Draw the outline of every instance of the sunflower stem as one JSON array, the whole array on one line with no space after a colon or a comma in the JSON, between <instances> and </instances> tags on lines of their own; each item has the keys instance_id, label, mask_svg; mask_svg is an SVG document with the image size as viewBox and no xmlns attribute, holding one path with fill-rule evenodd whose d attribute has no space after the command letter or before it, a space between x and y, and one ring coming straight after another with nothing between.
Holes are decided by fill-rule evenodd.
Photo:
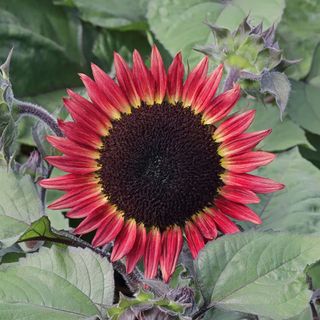
<instances>
[{"instance_id":1,"label":"sunflower stem","mask_svg":"<svg viewBox=\"0 0 320 320\"><path fill-rule=\"evenodd\" d=\"M228 90L232 89L232 88L234 84L240 77L240 70L239 70L235 68L231 68L229 71L224 84L223 92L227 91Z\"/></svg>"},{"instance_id":2,"label":"sunflower stem","mask_svg":"<svg viewBox=\"0 0 320 320\"><path fill-rule=\"evenodd\" d=\"M34 117L40 120L48 126L57 136L61 137L64 135L63 134L59 127L55 118L46 110L42 107L38 105L29 102L21 101L19 100L14 98L13 102L18 108L20 114L29 116Z\"/></svg>"}]
</instances>

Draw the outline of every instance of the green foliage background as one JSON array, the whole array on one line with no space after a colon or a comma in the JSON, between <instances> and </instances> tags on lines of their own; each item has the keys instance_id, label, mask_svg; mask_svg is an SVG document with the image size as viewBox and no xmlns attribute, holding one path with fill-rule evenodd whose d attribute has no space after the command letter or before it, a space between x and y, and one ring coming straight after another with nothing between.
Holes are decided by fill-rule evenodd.
<instances>
[{"instance_id":1,"label":"green foliage background","mask_svg":"<svg viewBox=\"0 0 320 320\"><path fill-rule=\"evenodd\" d=\"M205 319L252 319L253 314L264 320L272 319L311 320L308 304L311 294L306 281L306 273L310 274L316 286L320 281L320 252L320 71L320 2L316 0L232 0L228 1L182 0L0 0L0 61L5 61L10 49L14 47L10 76L15 96L44 106L49 112L66 117L61 104L66 88L74 88L82 93L78 72L90 73L90 61L95 63L113 75L113 52L117 51L130 63L132 50L137 48L147 61L153 43L157 44L167 66L177 51L182 51L184 61L192 68L203 55L193 50L194 46L213 42L212 34L204 21L234 30L250 12L250 22L257 24L262 21L265 29L275 23L280 47L289 59L302 59L300 63L285 70L293 87L282 122L275 104L244 98L239 103L238 110L257 109L257 116L251 130L273 129L273 133L260 145L262 149L280 153L273 164L259 170L259 174L285 183L288 188L278 193L262 197L260 205L252 206L265 223L255 230L247 224L242 225L246 232L233 236L226 236L207 245L196 262L195 269L199 286L196 288L199 306L202 302L215 307L205 315ZM31 178L8 173L4 168L0 170L0 258L3 262L0 266L0 319L19 319L19 315L28 315L28 319L91 319L96 315L102 319L106 316L105 306L113 304L113 272L110 264L91 251L53 246L50 250L44 247L37 253L16 262L21 250L12 245L27 232L49 232L47 223L34 226L33 222L41 217L41 206ZM24 118L20 121L16 150L16 157L23 162L35 146L31 131L37 121ZM53 226L59 229L68 228L68 224L60 213L48 213ZM170 285L179 282L181 269L178 269ZM57 191L48 194L48 202L57 197ZM70 298L67 303L59 290ZM45 152L52 154L53 150L48 148ZM219 62L211 61L212 67ZM12 254L7 256L9 246ZM80 261L90 261L89 265Z\"/></svg>"}]
</instances>

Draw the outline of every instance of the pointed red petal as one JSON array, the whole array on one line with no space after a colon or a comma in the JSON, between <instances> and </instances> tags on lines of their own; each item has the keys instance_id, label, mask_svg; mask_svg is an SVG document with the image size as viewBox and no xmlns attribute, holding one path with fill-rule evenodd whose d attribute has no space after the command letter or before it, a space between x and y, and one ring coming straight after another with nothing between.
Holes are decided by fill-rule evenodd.
<instances>
[{"instance_id":1,"label":"pointed red petal","mask_svg":"<svg viewBox=\"0 0 320 320\"><path fill-rule=\"evenodd\" d=\"M239 229L234 222L233 222L227 217L223 214L218 209L214 208L207 208L206 211L207 213L212 215L217 226L220 231L225 234L231 234L236 233L240 231Z\"/></svg>"},{"instance_id":2,"label":"pointed red petal","mask_svg":"<svg viewBox=\"0 0 320 320\"><path fill-rule=\"evenodd\" d=\"M255 193L243 187L238 187L227 185L226 185L221 188L220 194L225 198L232 201L239 203L246 204L255 203L259 203L260 201L259 197L257 197Z\"/></svg>"},{"instance_id":3,"label":"pointed red petal","mask_svg":"<svg viewBox=\"0 0 320 320\"><path fill-rule=\"evenodd\" d=\"M221 120L227 116L230 112L239 99L241 90L239 85L237 83L233 88L221 94L214 99L211 104L211 107L208 107L204 112L203 116L203 120L205 124L212 124L217 122Z\"/></svg>"},{"instance_id":4,"label":"pointed red petal","mask_svg":"<svg viewBox=\"0 0 320 320\"><path fill-rule=\"evenodd\" d=\"M72 207L72 210L68 211L66 215L66 217L73 219L83 218L85 217L92 212L98 210L102 207L106 205L106 198L102 195L97 195L97 196L91 199L89 199L77 205Z\"/></svg>"},{"instance_id":5,"label":"pointed red petal","mask_svg":"<svg viewBox=\"0 0 320 320\"><path fill-rule=\"evenodd\" d=\"M126 113L130 112L130 107L129 103L124 94L118 85L101 69L96 65L92 63L91 66L94 78L96 83L100 89L105 94L107 99L112 106L121 112L126 112Z\"/></svg>"},{"instance_id":6,"label":"pointed red petal","mask_svg":"<svg viewBox=\"0 0 320 320\"><path fill-rule=\"evenodd\" d=\"M182 99L184 106L188 106L192 105L193 102L197 96L198 93L202 88L205 82L207 73L208 71L208 58L206 55L198 64L188 76L183 87Z\"/></svg>"},{"instance_id":7,"label":"pointed red petal","mask_svg":"<svg viewBox=\"0 0 320 320\"><path fill-rule=\"evenodd\" d=\"M144 63L140 55L136 49L133 54L133 77L135 86L140 97L143 100L148 104L151 105L154 103L155 93L155 81L151 73L147 68Z\"/></svg>"},{"instance_id":8,"label":"pointed red petal","mask_svg":"<svg viewBox=\"0 0 320 320\"><path fill-rule=\"evenodd\" d=\"M104 220L105 218L106 220L106 213L101 210L97 210L99 211L95 211L88 215L87 216L77 227L74 231L75 234L79 234L80 235L88 233L98 228Z\"/></svg>"},{"instance_id":9,"label":"pointed red petal","mask_svg":"<svg viewBox=\"0 0 320 320\"><path fill-rule=\"evenodd\" d=\"M124 220L123 215L117 212L113 212L113 213L107 216L101 223L99 227L96 232L95 236L92 241L92 245L95 247L101 246L106 244L115 239L116 237L122 229L124 222Z\"/></svg>"},{"instance_id":10,"label":"pointed red petal","mask_svg":"<svg viewBox=\"0 0 320 320\"><path fill-rule=\"evenodd\" d=\"M132 106L137 107L141 104L140 98L135 87L131 70L123 59L119 54L115 52L114 55L114 63L118 82L122 90L126 95L128 100Z\"/></svg>"},{"instance_id":11,"label":"pointed red petal","mask_svg":"<svg viewBox=\"0 0 320 320\"><path fill-rule=\"evenodd\" d=\"M80 77L82 81L85 86L89 96L92 102L93 102L98 106L99 106L101 112L102 112L111 119L118 119L120 118L120 114L118 110L113 106L111 105L106 96L100 89L96 83L90 78L86 75L80 73Z\"/></svg>"},{"instance_id":12,"label":"pointed red petal","mask_svg":"<svg viewBox=\"0 0 320 320\"><path fill-rule=\"evenodd\" d=\"M76 93L69 89L67 89L67 92L74 104L78 105L82 108L82 112L84 112L86 116L82 121L80 121L79 117L76 120L81 122L81 125L87 123L87 118L89 118L93 116L95 122L99 122L98 129L99 134L105 135L105 132L107 132L107 128L111 125L110 119L105 113L101 111L100 107L89 101L80 95ZM101 134L100 132L101 129Z\"/></svg>"},{"instance_id":13,"label":"pointed red petal","mask_svg":"<svg viewBox=\"0 0 320 320\"><path fill-rule=\"evenodd\" d=\"M84 128L73 122L65 121L58 119L58 125L59 127L63 132L66 137L75 143L82 146L86 147L90 149L99 149L103 146L101 138L97 133L92 130L85 130Z\"/></svg>"},{"instance_id":14,"label":"pointed red petal","mask_svg":"<svg viewBox=\"0 0 320 320\"><path fill-rule=\"evenodd\" d=\"M162 251L160 259L160 265L164 282L168 282L171 276L175 270L178 259L182 248L183 242L183 238L181 228L177 226L173 226L164 231L162 235L162 241L161 245L162 247Z\"/></svg>"},{"instance_id":15,"label":"pointed red petal","mask_svg":"<svg viewBox=\"0 0 320 320\"><path fill-rule=\"evenodd\" d=\"M203 238L199 230L196 226L195 224L190 221L187 221L185 225L185 232L188 245L193 258L194 259L196 258L199 252L205 245L204 239Z\"/></svg>"},{"instance_id":16,"label":"pointed red petal","mask_svg":"<svg viewBox=\"0 0 320 320\"><path fill-rule=\"evenodd\" d=\"M238 136L233 139L228 140L220 145L218 149L219 154L223 157L226 156L234 155L235 154L239 154L250 151L253 148L261 141L267 136L271 133L271 129L267 130L264 130L256 132L246 133L244 133Z\"/></svg>"},{"instance_id":17,"label":"pointed red petal","mask_svg":"<svg viewBox=\"0 0 320 320\"><path fill-rule=\"evenodd\" d=\"M210 105L211 105L212 100L219 86L223 73L223 66L221 63L212 73L207 80L199 94L197 96L193 104L193 108L196 112L197 113L202 112Z\"/></svg>"},{"instance_id":18,"label":"pointed red petal","mask_svg":"<svg viewBox=\"0 0 320 320\"><path fill-rule=\"evenodd\" d=\"M168 101L173 104L181 100L183 87L184 67L182 62L182 58L181 53L178 53L173 60L173 61L168 70L168 78L167 89Z\"/></svg>"},{"instance_id":19,"label":"pointed red petal","mask_svg":"<svg viewBox=\"0 0 320 320\"><path fill-rule=\"evenodd\" d=\"M270 179L253 175L247 174L241 174L230 172L226 172L221 176L224 183L233 186L243 187L251 190L257 193L269 193L281 190L285 187L283 184L274 181Z\"/></svg>"},{"instance_id":20,"label":"pointed red petal","mask_svg":"<svg viewBox=\"0 0 320 320\"><path fill-rule=\"evenodd\" d=\"M75 122L77 122L81 127L85 127L87 131L88 130L92 131L93 127L98 134L99 135L106 135L110 126L110 121L105 116L103 121L100 119L103 118L103 114L98 111L99 115L95 114L98 112L92 112L93 108L89 110L81 106L78 102L73 99L64 98L63 101L66 108L71 115Z\"/></svg>"},{"instance_id":21,"label":"pointed red petal","mask_svg":"<svg viewBox=\"0 0 320 320\"><path fill-rule=\"evenodd\" d=\"M130 219L125 223L121 233L120 232L115 240L114 245L111 256L111 261L113 262L118 260L125 256L132 248L134 244L136 236L136 222L134 219Z\"/></svg>"},{"instance_id":22,"label":"pointed red petal","mask_svg":"<svg viewBox=\"0 0 320 320\"><path fill-rule=\"evenodd\" d=\"M242 221L248 221L257 224L261 224L262 222L260 217L252 210L246 206L242 204L233 202L226 199L222 197L217 197L217 199L215 199L215 203L222 213L226 214L235 219Z\"/></svg>"},{"instance_id":23,"label":"pointed red petal","mask_svg":"<svg viewBox=\"0 0 320 320\"><path fill-rule=\"evenodd\" d=\"M56 200L51 203L48 207L50 209L56 210L61 209L71 208L74 206L79 205L91 199L95 198L101 194L101 191L96 187L98 186L91 186L87 187L80 187L76 189L69 191L65 194Z\"/></svg>"},{"instance_id":24,"label":"pointed red petal","mask_svg":"<svg viewBox=\"0 0 320 320\"><path fill-rule=\"evenodd\" d=\"M145 251L146 243L146 230L143 224L139 224L137 227L136 232L136 236L134 244L130 252L127 254L126 259L126 269L127 273L131 273L136 265L137 263L143 255Z\"/></svg>"},{"instance_id":25,"label":"pointed red petal","mask_svg":"<svg viewBox=\"0 0 320 320\"><path fill-rule=\"evenodd\" d=\"M250 110L245 112L231 117L225 121L221 123L215 131L213 135L213 137L216 142L220 142L225 141L234 137L240 134L246 130L251 124L255 116L256 111L254 110Z\"/></svg>"},{"instance_id":26,"label":"pointed red petal","mask_svg":"<svg viewBox=\"0 0 320 320\"><path fill-rule=\"evenodd\" d=\"M94 176L90 174L86 175L67 174L67 175L46 179L40 180L38 183L41 187L49 189L66 190L70 190L75 188L87 186L92 185L97 185L97 181Z\"/></svg>"},{"instance_id":27,"label":"pointed red petal","mask_svg":"<svg viewBox=\"0 0 320 320\"><path fill-rule=\"evenodd\" d=\"M193 219L194 223L205 238L211 240L216 238L217 236L217 230L213 217L205 212L196 215L194 215Z\"/></svg>"},{"instance_id":28,"label":"pointed red petal","mask_svg":"<svg viewBox=\"0 0 320 320\"><path fill-rule=\"evenodd\" d=\"M167 83L167 77L162 58L155 44L152 48L151 59L151 72L155 81L155 102L159 104L162 103L163 100L166 93Z\"/></svg>"},{"instance_id":29,"label":"pointed red petal","mask_svg":"<svg viewBox=\"0 0 320 320\"><path fill-rule=\"evenodd\" d=\"M275 157L275 155L271 153L262 151L257 151L253 152L249 152L242 154L228 157L224 157L221 163L222 167L228 170L238 173L243 173L252 171L273 161Z\"/></svg>"},{"instance_id":30,"label":"pointed red petal","mask_svg":"<svg viewBox=\"0 0 320 320\"><path fill-rule=\"evenodd\" d=\"M98 166L96 161L92 159L82 159L78 160L77 161L75 157L63 156L48 156L44 159L47 161L52 165L64 171L69 172L75 174L85 174L93 172L98 170Z\"/></svg>"},{"instance_id":31,"label":"pointed red petal","mask_svg":"<svg viewBox=\"0 0 320 320\"><path fill-rule=\"evenodd\" d=\"M145 252L144 259L145 273L144 271L146 279L151 279L155 277L157 274L158 266L160 258L161 250L161 234L159 229L155 227L151 228L151 229L147 235L147 239Z\"/></svg>"},{"instance_id":32,"label":"pointed red petal","mask_svg":"<svg viewBox=\"0 0 320 320\"><path fill-rule=\"evenodd\" d=\"M78 145L66 138L54 136L48 136L46 137L48 141L52 146L60 151L65 154L71 156L79 157L81 154L81 158L96 159L98 159L100 155L98 151L94 150L85 148L87 147L82 147Z\"/></svg>"}]
</instances>

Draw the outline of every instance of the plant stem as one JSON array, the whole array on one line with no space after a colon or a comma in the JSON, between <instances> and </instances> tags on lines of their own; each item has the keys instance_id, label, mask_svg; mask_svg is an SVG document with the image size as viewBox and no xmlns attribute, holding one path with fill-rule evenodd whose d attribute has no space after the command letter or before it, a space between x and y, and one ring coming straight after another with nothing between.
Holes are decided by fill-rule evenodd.
<instances>
[{"instance_id":1,"label":"plant stem","mask_svg":"<svg viewBox=\"0 0 320 320\"><path fill-rule=\"evenodd\" d=\"M42 107L38 105L28 102L21 101L17 99L14 99L13 103L18 106L19 112L19 113L23 115L27 115L38 118L39 119L47 125L57 136L61 137L64 135L63 134L59 127L55 118L46 110Z\"/></svg>"},{"instance_id":2,"label":"plant stem","mask_svg":"<svg viewBox=\"0 0 320 320\"><path fill-rule=\"evenodd\" d=\"M238 69L232 68L231 68L226 78L224 86L223 91L224 92L228 90L232 89L233 86L235 82L239 79L240 75L240 71Z\"/></svg>"}]
</instances>

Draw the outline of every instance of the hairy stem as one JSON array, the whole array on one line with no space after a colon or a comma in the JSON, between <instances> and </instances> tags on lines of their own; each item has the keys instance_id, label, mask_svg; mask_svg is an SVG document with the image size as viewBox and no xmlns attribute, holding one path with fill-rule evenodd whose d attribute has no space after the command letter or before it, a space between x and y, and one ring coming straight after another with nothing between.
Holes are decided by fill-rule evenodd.
<instances>
[{"instance_id":1,"label":"hairy stem","mask_svg":"<svg viewBox=\"0 0 320 320\"><path fill-rule=\"evenodd\" d=\"M57 136L61 137L64 135L63 134L59 127L55 118L46 110L42 107L32 103L28 102L21 101L17 99L14 99L14 104L17 105L20 114L24 115L28 115L37 118L46 124Z\"/></svg>"},{"instance_id":2,"label":"hairy stem","mask_svg":"<svg viewBox=\"0 0 320 320\"><path fill-rule=\"evenodd\" d=\"M223 91L224 92L228 90L232 89L233 86L235 82L239 79L240 75L240 71L238 69L232 68L231 68L226 78L224 86Z\"/></svg>"}]
</instances>

